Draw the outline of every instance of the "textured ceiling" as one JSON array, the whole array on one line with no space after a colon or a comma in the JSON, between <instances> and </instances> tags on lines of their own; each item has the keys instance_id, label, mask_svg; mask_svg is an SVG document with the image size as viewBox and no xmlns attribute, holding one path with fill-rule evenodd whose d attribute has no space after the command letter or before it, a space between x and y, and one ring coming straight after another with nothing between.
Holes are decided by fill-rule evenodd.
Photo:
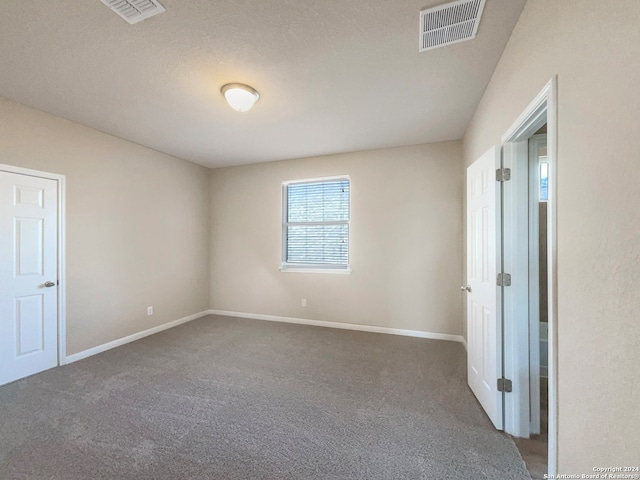
<instances>
[{"instance_id":1,"label":"textured ceiling","mask_svg":"<svg viewBox=\"0 0 640 480\"><path fill-rule=\"evenodd\" d=\"M461 139L526 0L487 0L477 39L418 54L418 22L420 9L447 3L441 0L160 0L167 12L131 26L97 0L0 0L0 95L7 98L193 162L214 167L456 139ZM262 96L252 111L241 114L229 109L219 91L222 85L233 81L251 84Z\"/></svg>"}]
</instances>

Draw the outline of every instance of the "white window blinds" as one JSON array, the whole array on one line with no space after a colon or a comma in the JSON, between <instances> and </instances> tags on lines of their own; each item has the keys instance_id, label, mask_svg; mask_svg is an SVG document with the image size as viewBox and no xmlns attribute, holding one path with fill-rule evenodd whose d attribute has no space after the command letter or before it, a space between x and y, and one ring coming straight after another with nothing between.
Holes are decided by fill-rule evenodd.
<instances>
[{"instance_id":1,"label":"white window blinds","mask_svg":"<svg viewBox=\"0 0 640 480\"><path fill-rule=\"evenodd\" d=\"M349 217L350 183L348 177L322 181L290 182L283 186L284 207L283 236L284 240L283 257L283 266L317 268L347 268L349 263Z\"/></svg>"}]
</instances>

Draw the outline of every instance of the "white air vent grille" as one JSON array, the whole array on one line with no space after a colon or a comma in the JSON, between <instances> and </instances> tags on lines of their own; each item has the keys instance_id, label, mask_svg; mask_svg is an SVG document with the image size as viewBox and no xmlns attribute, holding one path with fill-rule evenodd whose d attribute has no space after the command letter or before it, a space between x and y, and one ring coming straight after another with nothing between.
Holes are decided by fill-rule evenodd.
<instances>
[{"instance_id":1,"label":"white air vent grille","mask_svg":"<svg viewBox=\"0 0 640 480\"><path fill-rule=\"evenodd\" d=\"M437 7L420 11L420 40L419 51L421 52L475 38L484 6L486 0L459 0Z\"/></svg>"},{"instance_id":2,"label":"white air vent grille","mask_svg":"<svg viewBox=\"0 0 640 480\"><path fill-rule=\"evenodd\" d=\"M101 0L103 4L107 5L111 9L130 24L134 24L165 11L164 7L155 0Z\"/></svg>"}]
</instances>

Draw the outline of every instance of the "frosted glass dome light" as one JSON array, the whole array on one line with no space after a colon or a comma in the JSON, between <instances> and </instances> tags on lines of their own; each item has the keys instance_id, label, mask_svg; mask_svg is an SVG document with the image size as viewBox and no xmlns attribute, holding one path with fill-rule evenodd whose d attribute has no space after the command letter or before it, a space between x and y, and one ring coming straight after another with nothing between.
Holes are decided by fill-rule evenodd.
<instances>
[{"instance_id":1,"label":"frosted glass dome light","mask_svg":"<svg viewBox=\"0 0 640 480\"><path fill-rule=\"evenodd\" d=\"M258 92L255 89L248 85L237 83L231 83L225 85L221 88L221 92L230 106L235 110L241 112L245 112L251 109L260 96Z\"/></svg>"}]
</instances>

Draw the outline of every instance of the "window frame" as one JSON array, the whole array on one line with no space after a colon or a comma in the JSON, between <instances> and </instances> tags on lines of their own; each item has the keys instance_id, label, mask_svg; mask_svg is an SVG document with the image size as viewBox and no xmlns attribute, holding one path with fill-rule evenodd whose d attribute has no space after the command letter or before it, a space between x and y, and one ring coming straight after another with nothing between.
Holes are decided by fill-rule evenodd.
<instances>
[{"instance_id":1,"label":"window frame","mask_svg":"<svg viewBox=\"0 0 640 480\"><path fill-rule=\"evenodd\" d=\"M351 205L352 183L349 175L337 175L324 177L289 180L282 182L282 193L281 214L282 221L281 260L280 271L291 273L316 273L339 274L351 274ZM298 185L331 182L346 180L349 184L348 215L348 220L344 221L310 222L288 222L288 187L291 185ZM292 225L347 225L348 230L347 243L347 265L301 263L287 263L288 232L288 227Z\"/></svg>"}]
</instances>

